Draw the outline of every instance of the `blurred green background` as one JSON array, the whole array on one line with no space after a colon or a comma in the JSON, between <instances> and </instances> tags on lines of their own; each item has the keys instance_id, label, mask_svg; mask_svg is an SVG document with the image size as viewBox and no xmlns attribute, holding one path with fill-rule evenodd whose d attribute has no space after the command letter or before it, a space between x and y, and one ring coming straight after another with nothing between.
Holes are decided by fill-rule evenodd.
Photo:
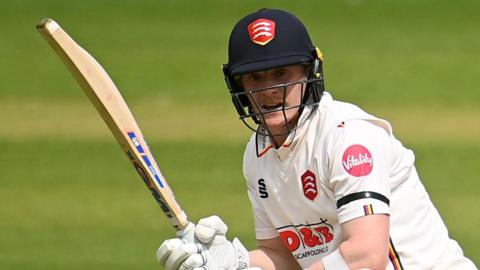
<instances>
[{"instance_id":1,"label":"blurred green background","mask_svg":"<svg viewBox=\"0 0 480 270\"><path fill-rule=\"evenodd\" d=\"M126 98L178 200L193 220L212 214L221 215L230 227L229 236L239 236L250 249L254 247L253 223L241 169L243 149L250 132L242 125L230 103L219 66L226 61L226 46L231 27L244 15L261 7L285 8L297 14L310 30L314 43L324 51L326 86L337 99L356 103L370 112L391 121L397 137L416 152L418 169L431 197L448 225L450 232L476 264L480 263L480 237L475 231L480 225L479 197L480 151L480 93L479 89L480 31L480 1L417 0L270 1L163 1L103 0L65 1L1 0L0 5L0 214L0 269L158 269L153 253L162 240L175 234L93 107L64 66L35 29L35 24L45 17L53 17L105 67Z\"/></svg>"}]
</instances>

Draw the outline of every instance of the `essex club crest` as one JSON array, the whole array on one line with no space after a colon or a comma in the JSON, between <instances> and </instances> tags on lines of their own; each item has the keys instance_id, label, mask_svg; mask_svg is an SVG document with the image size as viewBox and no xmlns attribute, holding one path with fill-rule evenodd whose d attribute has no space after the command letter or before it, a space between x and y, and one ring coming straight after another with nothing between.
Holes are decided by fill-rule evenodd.
<instances>
[{"instance_id":1,"label":"essex club crest","mask_svg":"<svg viewBox=\"0 0 480 270\"><path fill-rule=\"evenodd\" d=\"M275 35L275 27L276 25L274 21L266 19L261 18L256 20L248 25L248 30L250 38L254 43L264 46L265 45L269 42L274 39Z\"/></svg>"},{"instance_id":2,"label":"essex club crest","mask_svg":"<svg viewBox=\"0 0 480 270\"><path fill-rule=\"evenodd\" d=\"M316 177L314 173L309 170L307 170L303 175L302 173L301 179L304 195L307 198L312 201L315 199L318 193Z\"/></svg>"}]
</instances>

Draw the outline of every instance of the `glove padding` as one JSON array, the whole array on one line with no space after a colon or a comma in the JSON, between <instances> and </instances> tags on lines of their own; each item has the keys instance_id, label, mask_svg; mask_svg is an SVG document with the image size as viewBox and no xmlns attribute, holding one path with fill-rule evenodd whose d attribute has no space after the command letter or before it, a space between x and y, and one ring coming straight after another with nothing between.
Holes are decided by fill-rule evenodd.
<instances>
[{"instance_id":1,"label":"glove padding","mask_svg":"<svg viewBox=\"0 0 480 270\"><path fill-rule=\"evenodd\" d=\"M198 270L202 269L215 270L227 270L248 269L249 261L249 257L248 252L238 239L236 238L231 242L225 237L228 227L218 216L212 216L200 220L196 226L191 224L175 238L164 241L157 251L157 259L160 264L164 265L166 270Z\"/></svg>"}]
</instances>

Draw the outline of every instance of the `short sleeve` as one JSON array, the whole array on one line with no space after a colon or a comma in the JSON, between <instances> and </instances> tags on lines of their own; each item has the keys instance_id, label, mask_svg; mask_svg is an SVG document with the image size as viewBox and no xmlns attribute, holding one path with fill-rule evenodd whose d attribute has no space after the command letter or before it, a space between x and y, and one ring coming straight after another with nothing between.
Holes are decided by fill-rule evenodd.
<instances>
[{"instance_id":1,"label":"short sleeve","mask_svg":"<svg viewBox=\"0 0 480 270\"><path fill-rule=\"evenodd\" d=\"M327 139L328 179L328 185L333 192L336 200L339 223L343 223L358 217L375 214L390 214L389 201L390 194L389 183L391 152L390 134L385 129L365 120L350 120L340 124L329 135Z\"/></svg>"},{"instance_id":2,"label":"short sleeve","mask_svg":"<svg viewBox=\"0 0 480 270\"><path fill-rule=\"evenodd\" d=\"M278 234L273 225L272 225L268 216L265 212L258 200L260 194L257 193L258 187L258 183L253 182L247 169L251 167L247 164L252 161L252 158L257 158L252 156L251 145L252 141L251 140L244 154L243 161L243 173L247 183L248 189L248 195L252 208L254 218L256 237L257 240L276 238Z\"/></svg>"},{"instance_id":3,"label":"short sleeve","mask_svg":"<svg viewBox=\"0 0 480 270\"><path fill-rule=\"evenodd\" d=\"M261 240L274 238L278 236L278 233L275 228L271 223L268 217L265 212L257 201L258 196L255 189L252 189L249 185L248 193L248 197L249 197L254 215L255 231L256 235L256 239Z\"/></svg>"}]
</instances>

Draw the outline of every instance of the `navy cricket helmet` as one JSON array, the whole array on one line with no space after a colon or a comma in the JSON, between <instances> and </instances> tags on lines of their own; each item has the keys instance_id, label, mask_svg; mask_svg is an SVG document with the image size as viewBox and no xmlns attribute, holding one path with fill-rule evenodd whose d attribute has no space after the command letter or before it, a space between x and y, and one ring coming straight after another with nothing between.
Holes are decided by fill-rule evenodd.
<instances>
[{"instance_id":1,"label":"navy cricket helmet","mask_svg":"<svg viewBox=\"0 0 480 270\"><path fill-rule=\"evenodd\" d=\"M300 109L308 105L316 105L320 101L324 88L322 66L322 56L320 50L313 45L307 30L302 22L294 15L286 11L275 9L261 9L242 18L234 27L229 38L228 53L228 63L223 65L223 71L227 85L230 91L234 105L242 120L250 129L255 130L244 119L251 117L256 124L260 124L259 115L253 113L252 106L247 97L252 92L242 89L238 82L239 75L276 68L297 64L307 63L311 65L307 81L301 82L308 84Z\"/></svg>"}]
</instances>

